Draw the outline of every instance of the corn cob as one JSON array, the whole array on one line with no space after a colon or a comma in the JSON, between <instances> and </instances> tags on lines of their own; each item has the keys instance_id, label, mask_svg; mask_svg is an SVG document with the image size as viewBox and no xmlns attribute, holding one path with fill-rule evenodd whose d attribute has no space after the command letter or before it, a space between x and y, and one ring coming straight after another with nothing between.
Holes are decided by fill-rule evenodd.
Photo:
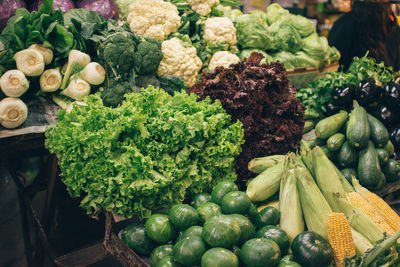
<instances>
[{"instance_id":1,"label":"corn cob","mask_svg":"<svg viewBox=\"0 0 400 267\"><path fill-rule=\"evenodd\" d=\"M251 180L247 186L246 194L248 195L251 201L262 201L266 200L273 195L278 192L280 185L282 174L283 174L285 161L283 161L274 166L267 169L261 173Z\"/></svg>"},{"instance_id":2,"label":"corn cob","mask_svg":"<svg viewBox=\"0 0 400 267\"><path fill-rule=\"evenodd\" d=\"M294 161L298 156L292 153L290 153L288 157L288 165L285 169L285 174L282 178L280 188L279 203L281 215L280 218L280 227L287 233L291 240L292 240L299 234L304 231L304 223L302 210L300 202L299 195L296 184L297 183L297 179L295 171Z\"/></svg>"},{"instance_id":3,"label":"corn cob","mask_svg":"<svg viewBox=\"0 0 400 267\"><path fill-rule=\"evenodd\" d=\"M338 213L334 212L328 216L327 225L328 236L328 240L333 250L334 258L335 263L337 267L342 267L345 257L350 257L355 255L356 253L353 239L350 225L346 217L343 213Z\"/></svg>"},{"instance_id":4,"label":"corn cob","mask_svg":"<svg viewBox=\"0 0 400 267\"><path fill-rule=\"evenodd\" d=\"M395 232L386 219L380 212L358 193L356 192L352 192L348 194L349 199L351 203L362 211L369 217L380 227L382 231L386 232L391 235L395 233Z\"/></svg>"},{"instance_id":5,"label":"corn cob","mask_svg":"<svg viewBox=\"0 0 400 267\"><path fill-rule=\"evenodd\" d=\"M272 156L261 157L252 159L248 164L248 170L253 173L259 174L267 169L276 165L279 163L284 162L286 158L286 155L270 155Z\"/></svg>"},{"instance_id":6,"label":"corn cob","mask_svg":"<svg viewBox=\"0 0 400 267\"><path fill-rule=\"evenodd\" d=\"M363 189L364 193L364 194L369 201L381 212L386 219L389 224L394 231L399 231L400 229L400 218L398 214L381 198L374 193L371 192L366 189Z\"/></svg>"},{"instance_id":7,"label":"corn cob","mask_svg":"<svg viewBox=\"0 0 400 267\"><path fill-rule=\"evenodd\" d=\"M365 188L360 185L357 179L353 178L352 181L355 190L374 206L375 208L381 212L381 213L386 219L389 224L394 231L399 231L400 229L400 218L398 214L381 198L374 193L370 192L369 190Z\"/></svg>"}]
</instances>

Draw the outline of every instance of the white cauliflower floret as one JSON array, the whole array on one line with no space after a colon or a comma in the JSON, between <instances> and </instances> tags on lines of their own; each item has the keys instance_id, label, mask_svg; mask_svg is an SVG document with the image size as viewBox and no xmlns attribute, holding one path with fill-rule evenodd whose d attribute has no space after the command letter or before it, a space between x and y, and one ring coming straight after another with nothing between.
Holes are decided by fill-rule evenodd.
<instances>
[{"instance_id":1,"label":"white cauliflower floret","mask_svg":"<svg viewBox=\"0 0 400 267\"><path fill-rule=\"evenodd\" d=\"M225 17L213 17L209 18L205 21L203 38L215 44L227 43L230 44L235 45L237 41L236 38L236 29L233 24L233 23L229 18Z\"/></svg>"},{"instance_id":2,"label":"white cauliflower floret","mask_svg":"<svg viewBox=\"0 0 400 267\"><path fill-rule=\"evenodd\" d=\"M193 10L203 16L206 16L210 14L211 12L212 7L219 5L219 0L188 0L188 2Z\"/></svg>"},{"instance_id":3,"label":"white cauliflower floret","mask_svg":"<svg viewBox=\"0 0 400 267\"><path fill-rule=\"evenodd\" d=\"M214 54L211 59L208 67L210 71L214 71L216 68L217 67L221 66L226 68L230 66L232 64L238 63L240 60L240 58L234 54L231 53L227 51L219 51Z\"/></svg>"},{"instance_id":4,"label":"white cauliflower floret","mask_svg":"<svg viewBox=\"0 0 400 267\"><path fill-rule=\"evenodd\" d=\"M162 41L171 33L177 31L181 24L181 20L176 6L168 2L161 0L139 0L130 5L129 10L129 14L127 18L130 28L134 33L144 37L150 37Z\"/></svg>"},{"instance_id":5,"label":"white cauliflower floret","mask_svg":"<svg viewBox=\"0 0 400 267\"><path fill-rule=\"evenodd\" d=\"M186 87L190 87L195 83L197 75L202 66L202 62L198 56L196 50L193 46L187 47L183 46L180 39L176 38L172 38L172 39L164 41L162 44L162 48L163 58L159 65L158 72L158 76L175 76L183 78Z\"/></svg>"}]
</instances>

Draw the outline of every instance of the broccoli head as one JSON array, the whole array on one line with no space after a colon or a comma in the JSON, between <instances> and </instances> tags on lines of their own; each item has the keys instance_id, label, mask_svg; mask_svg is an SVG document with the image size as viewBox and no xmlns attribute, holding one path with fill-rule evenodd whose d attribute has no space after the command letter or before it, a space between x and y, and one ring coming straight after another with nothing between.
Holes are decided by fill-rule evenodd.
<instances>
[{"instance_id":1,"label":"broccoli head","mask_svg":"<svg viewBox=\"0 0 400 267\"><path fill-rule=\"evenodd\" d=\"M108 82L105 83L105 86L101 92L101 97L105 106L114 107L116 107L121 104L124 99L125 99L124 95L131 92L136 91L137 91L137 88L135 87L135 83L133 79L134 75L127 80L124 80L120 79L110 78Z\"/></svg>"},{"instance_id":2,"label":"broccoli head","mask_svg":"<svg viewBox=\"0 0 400 267\"><path fill-rule=\"evenodd\" d=\"M161 61L163 56L161 49L161 43L155 39L149 38L142 38L140 42L137 46L137 50L134 56L134 63L135 71L139 74L151 74L156 72Z\"/></svg>"},{"instance_id":3,"label":"broccoli head","mask_svg":"<svg viewBox=\"0 0 400 267\"><path fill-rule=\"evenodd\" d=\"M103 58L108 63L107 65L113 69L114 75L125 77L130 74L134 64L134 59L136 47L136 41L135 37L132 33L126 32L117 32L108 36L105 40L102 46L101 45L98 52L99 58Z\"/></svg>"}]
</instances>

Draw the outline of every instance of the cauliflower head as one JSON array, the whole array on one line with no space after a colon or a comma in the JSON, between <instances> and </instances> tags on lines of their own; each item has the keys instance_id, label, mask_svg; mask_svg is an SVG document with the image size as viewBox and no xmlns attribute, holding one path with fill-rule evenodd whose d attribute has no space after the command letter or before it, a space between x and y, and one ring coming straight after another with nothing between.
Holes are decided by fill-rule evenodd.
<instances>
[{"instance_id":1,"label":"cauliflower head","mask_svg":"<svg viewBox=\"0 0 400 267\"><path fill-rule=\"evenodd\" d=\"M129 10L129 14L127 18L130 28L134 33L144 37L149 37L157 40L162 41L171 33L177 31L181 24L181 20L176 6L168 2L161 0L139 0L130 5Z\"/></svg>"},{"instance_id":2,"label":"cauliflower head","mask_svg":"<svg viewBox=\"0 0 400 267\"><path fill-rule=\"evenodd\" d=\"M240 60L240 58L234 54L231 53L227 51L218 51L213 55L211 59L208 67L210 71L214 71L216 68L217 67L221 66L226 68L230 66L232 64L238 63Z\"/></svg>"},{"instance_id":3,"label":"cauliflower head","mask_svg":"<svg viewBox=\"0 0 400 267\"><path fill-rule=\"evenodd\" d=\"M236 38L236 29L233 23L229 18L225 17L213 17L209 18L205 21L203 39L215 44L227 43L233 45L235 45L237 41Z\"/></svg>"},{"instance_id":4,"label":"cauliflower head","mask_svg":"<svg viewBox=\"0 0 400 267\"><path fill-rule=\"evenodd\" d=\"M184 46L179 38L173 38L162 43L162 48L163 58L159 65L158 72L158 76L175 76L183 78L185 86L188 87L194 85L198 73L202 66L202 62L197 55L196 49L192 46Z\"/></svg>"},{"instance_id":5,"label":"cauliflower head","mask_svg":"<svg viewBox=\"0 0 400 267\"><path fill-rule=\"evenodd\" d=\"M203 16L206 16L210 14L211 12L212 7L219 5L219 0L188 0L188 2L193 10Z\"/></svg>"}]
</instances>

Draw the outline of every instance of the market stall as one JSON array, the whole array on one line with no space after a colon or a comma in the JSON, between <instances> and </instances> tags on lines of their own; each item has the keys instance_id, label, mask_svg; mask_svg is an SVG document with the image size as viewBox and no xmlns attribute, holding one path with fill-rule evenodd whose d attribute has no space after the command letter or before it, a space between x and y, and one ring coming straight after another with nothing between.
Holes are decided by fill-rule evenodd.
<instances>
[{"instance_id":1,"label":"market stall","mask_svg":"<svg viewBox=\"0 0 400 267\"><path fill-rule=\"evenodd\" d=\"M369 57L355 58L346 73L339 70L339 53L306 17L292 14L277 4L245 14L237 8L242 3L232 0L211 2L147 0L106 2L109 6L80 1L55 8L57 1L45 0L30 7L31 11L19 8L0 34L0 132L0 158L18 157L29 150L49 155L50 173L43 219L37 216L15 169L5 164L19 188L21 201L27 208L35 223L44 253L58 266L86 266L111 256L124 266L332 266L398 266L400 262L397 241L400 237L399 196L400 187L399 136L400 87L396 72ZM86 212L88 218L105 220L101 241L65 255L57 254L48 239L47 218L55 183L63 183L70 198L78 199L79 209ZM29 232L25 237L28 262L33 262L30 241Z\"/></svg>"}]
</instances>

